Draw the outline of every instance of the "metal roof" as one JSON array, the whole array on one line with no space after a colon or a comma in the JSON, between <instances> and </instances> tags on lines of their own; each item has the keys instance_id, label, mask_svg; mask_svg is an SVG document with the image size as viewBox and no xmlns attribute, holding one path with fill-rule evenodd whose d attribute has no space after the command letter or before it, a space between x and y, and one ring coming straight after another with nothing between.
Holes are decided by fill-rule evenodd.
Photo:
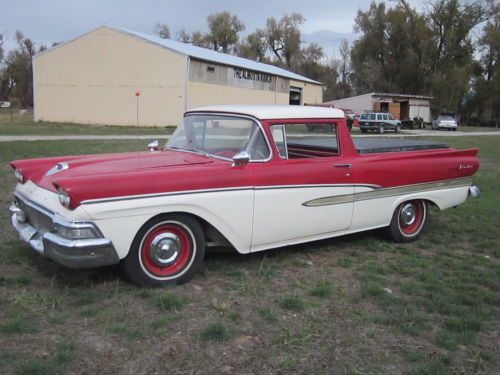
<instances>
[{"instance_id":1,"label":"metal roof","mask_svg":"<svg viewBox=\"0 0 500 375\"><path fill-rule=\"evenodd\" d=\"M320 118L322 119L345 118L344 111L339 109L322 107L306 106L266 105L218 105L216 106L206 106L192 109L185 113L207 112L211 112L231 114L249 115L258 119L296 119L301 118L305 119Z\"/></svg>"},{"instance_id":2,"label":"metal roof","mask_svg":"<svg viewBox=\"0 0 500 375\"><path fill-rule=\"evenodd\" d=\"M219 52L170 39L165 39L145 33L133 31L117 27L103 26L110 29L137 37L178 53L198 59L247 69L266 73L305 82L317 84L322 84L319 82L305 77L275 66L258 62L244 58Z\"/></svg>"}]
</instances>

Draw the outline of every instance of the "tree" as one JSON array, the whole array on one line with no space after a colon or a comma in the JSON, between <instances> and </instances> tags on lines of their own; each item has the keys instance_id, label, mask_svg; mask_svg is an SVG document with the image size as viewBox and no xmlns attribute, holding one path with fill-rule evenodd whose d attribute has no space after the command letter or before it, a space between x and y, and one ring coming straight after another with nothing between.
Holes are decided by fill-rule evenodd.
<instances>
[{"instance_id":1,"label":"tree","mask_svg":"<svg viewBox=\"0 0 500 375\"><path fill-rule=\"evenodd\" d=\"M265 32L267 37L267 42L271 51L281 64L291 68L294 57L295 59L300 53L300 48L301 38L300 26L305 22L305 18L300 13L293 13L290 15L284 15L278 22L273 16L267 19Z\"/></svg>"},{"instance_id":2,"label":"tree","mask_svg":"<svg viewBox=\"0 0 500 375\"><path fill-rule=\"evenodd\" d=\"M6 91L5 95L16 99L22 107L29 107L33 106L33 87L32 64L32 58L36 53L45 49L43 45L37 51L35 44L31 39L27 38L18 30L14 35L18 45L16 50L10 51L5 60L5 67L2 80L2 86ZM8 85L4 86L5 82Z\"/></svg>"},{"instance_id":3,"label":"tree","mask_svg":"<svg viewBox=\"0 0 500 375\"><path fill-rule=\"evenodd\" d=\"M170 39L171 35L170 32L170 28L164 23L157 23L152 31L156 34L160 36L160 38L165 39Z\"/></svg>"},{"instance_id":4,"label":"tree","mask_svg":"<svg viewBox=\"0 0 500 375\"><path fill-rule=\"evenodd\" d=\"M209 31L206 37L209 40L212 47L215 51L220 51L224 53L228 53L234 50L234 48L238 42L238 33L245 29L244 23L236 16L227 11L212 14L207 17Z\"/></svg>"},{"instance_id":5,"label":"tree","mask_svg":"<svg viewBox=\"0 0 500 375\"><path fill-rule=\"evenodd\" d=\"M352 92L352 88L350 83L351 77L350 49L349 42L345 39L343 39L339 48L339 52L340 56L336 63L336 69L338 74L339 80L340 97L346 97L350 96Z\"/></svg>"},{"instance_id":6,"label":"tree","mask_svg":"<svg viewBox=\"0 0 500 375\"><path fill-rule=\"evenodd\" d=\"M498 9L493 0L478 0L464 4L456 0L435 0L429 3L428 8L424 12L420 13L410 7L407 0L398 0L393 7L387 9L384 3L372 2L369 9L365 11L359 10L355 22L355 31L362 34L354 44L351 53L353 73L352 77L357 91L363 92L372 91L388 91L415 94L429 94L433 96L433 107L435 113L444 110L460 111L469 86L474 64L474 46L472 34L475 27L492 17Z\"/></svg>"},{"instance_id":7,"label":"tree","mask_svg":"<svg viewBox=\"0 0 500 375\"><path fill-rule=\"evenodd\" d=\"M3 48L4 38L3 34L0 34L0 64L2 63L4 56L4 52Z\"/></svg>"},{"instance_id":8,"label":"tree","mask_svg":"<svg viewBox=\"0 0 500 375\"><path fill-rule=\"evenodd\" d=\"M238 56L248 58L257 61L262 62L267 61L266 57L266 53L268 48L266 35L264 30L258 28L254 33L248 34L245 40L238 45L237 52Z\"/></svg>"}]
</instances>

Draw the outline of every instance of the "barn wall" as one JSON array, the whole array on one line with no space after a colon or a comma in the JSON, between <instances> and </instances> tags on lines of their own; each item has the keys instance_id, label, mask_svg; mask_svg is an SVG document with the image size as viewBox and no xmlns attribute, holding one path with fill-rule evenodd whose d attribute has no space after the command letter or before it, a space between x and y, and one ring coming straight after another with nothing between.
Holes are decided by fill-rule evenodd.
<instances>
[{"instance_id":1,"label":"barn wall","mask_svg":"<svg viewBox=\"0 0 500 375\"><path fill-rule=\"evenodd\" d=\"M102 27L70 42L41 54L34 58L35 120L97 124L124 125L135 125L137 114L137 99L134 92L140 91L139 104L139 125L157 125L162 126L176 124L181 120L184 109L185 79L186 73L186 57L159 47L131 36Z\"/></svg>"}]
</instances>

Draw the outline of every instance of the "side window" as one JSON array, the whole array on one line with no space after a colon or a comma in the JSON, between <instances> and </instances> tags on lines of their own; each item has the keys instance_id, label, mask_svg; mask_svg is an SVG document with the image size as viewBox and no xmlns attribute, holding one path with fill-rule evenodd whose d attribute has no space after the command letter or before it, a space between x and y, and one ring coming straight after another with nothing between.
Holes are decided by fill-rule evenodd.
<instances>
[{"instance_id":1,"label":"side window","mask_svg":"<svg viewBox=\"0 0 500 375\"><path fill-rule=\"evenodd\" d=\"M390 120L394 120L393 116L390 114L388 116L389 121Z\"/></svg>"},{"instance_id":2,"label":"side window","mask_svg":"<svg viewBox=\"0 0 500 375\"><path fill-rule=\"evenodd\" d=\"M383 115L383 120L388 120L388 115L386 114Z\"/></svg>"},{"instance_id":3,"label":"side window","mask_svg":"<svg viewBox=\"0 0 500 375\"><path fill-rule=\"evenodd\" d=\"M360 120L365 120L367 116L365 115L367 114L363 114L360 116Z\"/></svg>"},{"instance_id":4,"label":"side window","mask_svg":"<svg viewBox=\"0 0 500 375\"><path fill-rule=\"evenodd\" d=\"M377 120L383 120L383 115L381 114L377 114Z\"/></svg>"},{"instance_id":5,"label":"side window","mask_svg":"<svg viewBox=\"0 0 500 375\"><path fill-rule=\"evenodd\" d=\"M337 136L337 127L335 123L303 123L301 124L288 124L272 125L270 129L272 134L273 139L279 152L280 157L284 159L310 158L338 156L339 152Z\"/></svg>"},{"instance_id":6,"label":"side window","mask_svg":"<svg viewBox=\"0 0 500 375\"><path fill-rule=\"evenodd\" d=\"M279 154L282 159L288 159L288 155L287 151L285 133L285 129L284 125L273 125L272 127L271 125L271 130L272 136L278 150Z\"/></svg>"}]
</instances>

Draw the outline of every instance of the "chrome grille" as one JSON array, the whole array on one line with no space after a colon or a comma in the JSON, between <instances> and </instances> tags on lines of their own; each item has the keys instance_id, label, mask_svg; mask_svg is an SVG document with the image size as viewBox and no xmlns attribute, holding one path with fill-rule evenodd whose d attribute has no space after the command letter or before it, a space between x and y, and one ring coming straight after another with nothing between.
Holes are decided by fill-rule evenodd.
<instances>
[{"instance_id":1,"label":"chrome grille","mask_svg":"<svg viewBox=\"0 0 500 375\"><path fill-rule=\"evenodd\" d=\"M23 210L26 215L26 221L32 225L35 228L42 234L54 230L54 226L53 222L51 218L51 212L33 203L16 196L16 202L17 206Z\"/></svg>"}]
</instances>

